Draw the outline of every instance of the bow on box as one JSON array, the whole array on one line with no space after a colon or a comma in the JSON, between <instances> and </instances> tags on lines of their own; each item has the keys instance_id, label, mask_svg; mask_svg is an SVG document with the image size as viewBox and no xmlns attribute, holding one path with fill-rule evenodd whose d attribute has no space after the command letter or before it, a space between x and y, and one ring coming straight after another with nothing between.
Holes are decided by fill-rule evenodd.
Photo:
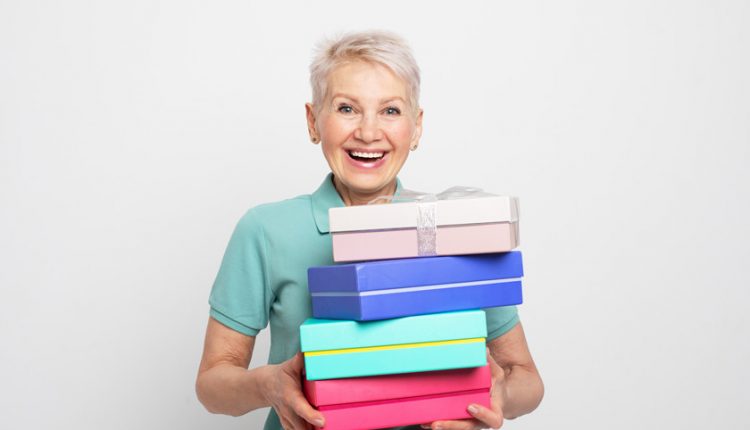
<instances>
[{"instance_id":1,"label":"bow on box","mask_svg":"<svg viewBox=\"0 0 750 430\"><path fill-rule=\"evenodd\" d=\"M418 245L418 256L432 256L437 255L436 240L437 232L436 217L437 201L442 200L453 200L465 198L472 198L486 196L491 196L491 194L485 193L481 188L462 186L454 186L436 194L404 189L397 196L379 196L367 203L370 204L376 204L382 202L398 203L413 202L417 202L417 216L416 225Z\"/></svg>"}]
</instances>

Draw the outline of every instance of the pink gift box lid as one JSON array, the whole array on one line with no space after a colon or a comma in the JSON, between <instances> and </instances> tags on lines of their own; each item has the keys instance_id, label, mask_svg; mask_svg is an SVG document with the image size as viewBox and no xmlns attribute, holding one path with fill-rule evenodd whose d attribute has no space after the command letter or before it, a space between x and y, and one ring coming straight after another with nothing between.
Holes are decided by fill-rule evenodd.
<instances>
[{"instance_id":1,"label":"pink gift box lid","mask_svg":"<svg viewBox=\"0 0 750 430\"><path fill-rule=\"evenodd\" d=\"M396 203L378 204L331 208L329 210L329 224L331 233L384 229L417 228L419 202L398 202ZM439 200L435 202L435 222L437 226L490 223L510 223L518 221L518 201L517 197L483 194L478 197Z\"/></svg>"},{"instance_id":2,"label":"pink gift box lid","mask_svg":"<svg viewBox=\"0 0 750 430\"><path fill-rule=\"evenodd\" d=\"M481 367L416 373L356 378L336 379L312 381L304 380L304 387L305 395L312 405L317 406L400 399L413 397L482 389L489 389L491 382L491 373L488 364Z\"/></svg>"}]
</instances>

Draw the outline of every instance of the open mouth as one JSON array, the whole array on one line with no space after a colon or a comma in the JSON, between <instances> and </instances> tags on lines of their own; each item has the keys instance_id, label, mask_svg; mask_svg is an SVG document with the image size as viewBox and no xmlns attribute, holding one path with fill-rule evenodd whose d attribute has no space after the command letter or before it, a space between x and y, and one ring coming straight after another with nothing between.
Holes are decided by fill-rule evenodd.
<instances>
[{"instance_id":1,"label":"open mouth","mask_svg":"<svg viewBox=\"0 0 750 430\"><path fill-rule=\"evenodd\" d=\"M350 158L356 161L366 163L372 163L376 162L380 160L385 156L386 152L380 151L374 151L370 152L349 150L347 152Z\"/></svg>"}]
</instances>

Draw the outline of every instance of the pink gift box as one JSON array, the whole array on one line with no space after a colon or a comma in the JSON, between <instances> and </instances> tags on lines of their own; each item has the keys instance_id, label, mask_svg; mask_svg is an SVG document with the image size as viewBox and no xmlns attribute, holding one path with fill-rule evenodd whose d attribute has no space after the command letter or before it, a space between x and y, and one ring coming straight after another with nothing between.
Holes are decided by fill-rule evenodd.
<instances>
[{"instance_id":1,"label":"pink gift box","mask_svg":"<svg viewBox=\"0 0 750 430\"><path fill-rule=\"evenodd\" d=\"M516 197L485 195L481 197L441 200L434 203L434 226L427 228L420 226L419 202L377 204L329 209L330 230L332 235L333 259L338 262L417 257L427 255L453 255L506 252L516 248L519 244L518 221L518 202ZM424 240L425 230L431 235L434 231L434 253L420 252L420 240Z\"/></svg>"},{"instance_id":2,"label":"pink gift box","mask_svg":"<svg viewBox=\"0 0 750 430\"><path fill-rule=\"evenodd\" d=\"M340 430L373 429L387 427L427 423L438 420L465 419L472 418L466 409L469 404L475 403L490 407L490 397L491 375L488 365L476 368L359 378L340 379L316 381L304 381L304 392L310 403L324 414L326 421L325 430Z\"/></svg>"}]
</instances>

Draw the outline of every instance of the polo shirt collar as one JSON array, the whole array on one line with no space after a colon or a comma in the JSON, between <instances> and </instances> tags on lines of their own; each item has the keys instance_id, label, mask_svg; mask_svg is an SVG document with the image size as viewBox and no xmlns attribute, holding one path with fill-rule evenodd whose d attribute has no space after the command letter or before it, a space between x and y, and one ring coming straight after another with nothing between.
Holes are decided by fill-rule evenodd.
<instances>
[{"instance_id":1,"label":"polo shirt collar","mask_svg":"<svg viewBox=\"0 0 750 430\"><path fill-rule=\"evenodd\" d=\"M320 233L329 233L330 229L329 224L328 209L334 207L341 207L345 206L344 202L336 190L333 181L333 174L329 173L319 187L311 196L312 212L317 228ZM396 184L396 196L401 191L402 187L399 179L397 177Z\"/></svg>"}]
</instances>

